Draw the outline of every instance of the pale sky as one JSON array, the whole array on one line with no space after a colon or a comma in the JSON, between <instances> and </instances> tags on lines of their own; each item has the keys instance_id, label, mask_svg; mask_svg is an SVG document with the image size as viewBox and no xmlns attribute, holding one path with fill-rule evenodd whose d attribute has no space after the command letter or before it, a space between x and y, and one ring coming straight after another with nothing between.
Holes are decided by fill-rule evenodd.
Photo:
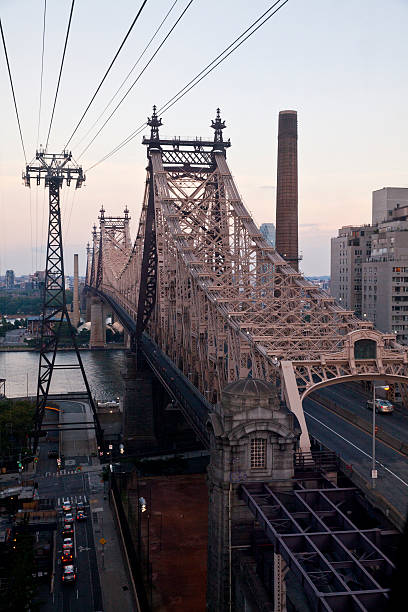
<instances>
[{"instance_id":1,"label":"pale sky","mask_svg":"<svg viewBox=\"0 0 408 612\"><path fill-rule=\"evenodd\" d=\"M407 120L408 1L400 0L290 0L272 19L163 117L162 135L210 135L209 125L218 105L227 124L224 134L233 141L226 157L245 203L257 224L275 221L275 197L278 112L286 108L298 111L300 246L303 255L302 270L307 276L330 273L330 239L342 225L371 222L371 191L386 186L408 187ZM272 0L195 0L122 106L80 161L85 169L109 152L146 119L154 103L160 107L272 4ZM48 151L60 152L95 90L137 12L142 0L76 0L60 89ZM20 181L24 163L3 51L0 51L0 274L12 267L18 275L44 268L44 187L26 189ZM144 186L146 155L140 135L113 157L88 173L86 185L74 195L73 186L62 193L66 271L72 273L72 253L79 252L82 275L85 268L85 246L102 203L109 215L120 214L126 203L132 215L132 237L137 228ZM0 13L5 34L28 161L35 155L38 121L42 36L43 0L0 0ZM70 147L76 159L99 125L79 144L138 57L174 0L150 0ZM40 143L45 144L65 36L71 0L48 0ZM136 76L186 5L188 0L178 0L165 26L136 69Z\"/></svg>"}]
</instances>

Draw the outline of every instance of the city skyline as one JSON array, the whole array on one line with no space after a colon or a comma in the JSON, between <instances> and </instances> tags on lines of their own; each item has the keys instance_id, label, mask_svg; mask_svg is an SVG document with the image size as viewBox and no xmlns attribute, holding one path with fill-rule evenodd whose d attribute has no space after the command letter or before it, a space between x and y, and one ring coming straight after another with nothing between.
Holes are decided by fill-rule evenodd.
<instances>
[{"instance_id":1,"label":"city skyline","mask_svg":"<svg viewBox=\"0 0 408 612\"><path fill-rule=\"evenodd\" d=\"M233 143L227 155L245 202L258 225L275 221L275 201L278 112L288 108L297 110L299 123L299 236L302 271L307 275L328 274L330 263L330 240L337 228L347 223L360 224L369 219L372 191L385 186L406 187L406 153L402 153L407 129L403 120L407 86L403 78L407 44L403 32L408 6L397 0L385 5L379 1L341 4L317 0L310 6L291 0L264 27L163 117L162 134L207 134L218 105L227 124L225 134ZM153 102L160 106L270 6L266 1L251 7L244 2L217 4L217 15L198 49L195 43L196 22L209 20L208 6L195 1L137 86L81 160L86 170L116 145L150 115ZM105 1L76 5L49 148L60 151L83 111L136 12L133 2L124 2L120 14ZM24 165L4 58L0 65L0 79L4 93L0 102L5 129L0 148L0 272L12 267L18 275L42 268L44 257L44 221L43 188L24 189L19 178ZM132 239L136 234L144 183L145 153L140 134L115 156L89 172L84 188L74 195L74 189L63 189L62 201L67 272L71 273L74 251L79 253L81 274L85 267L85 247L102 203L109 214L120 214L125 204L130 208ZM42 10L27 2L2 2L2 18L28 159L33 158L36 142L41 54ZM72 144L74 157L87 144L93 132L77 146L129 70L172 3L160 1L160 9L148 5ZM70 5L68 1L61 6L48 6L43 99L39 145L45 139L55 90ZM188 3L177 5L157 41L161 39ZM91 36L83 24L95 19L95 30ZM182 58L182 70L175 69L173 57ZM26 70L28 48L31 70ZM27 17L20 19L22 9Z\"/></svg>"}]
</instances>

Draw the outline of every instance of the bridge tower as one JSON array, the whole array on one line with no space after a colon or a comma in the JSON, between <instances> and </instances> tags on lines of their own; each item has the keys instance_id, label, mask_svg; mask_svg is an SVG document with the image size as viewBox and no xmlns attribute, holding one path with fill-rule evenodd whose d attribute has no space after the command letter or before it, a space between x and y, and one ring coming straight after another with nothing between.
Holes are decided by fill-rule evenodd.
<instances>
[{"instance_id":1,"label":"bridge tower","mask_svg":"<svg viewBox=\"0 0 408 612\"><path fill-rule=\"evenodd\" d=\"M242 585L245 581L238 579L242 553L250 546L253 527L253 517L238 495L240 484L244 482L268 483L274 491L290 491L293 486L294 464L294 453L300 434L300 427L295 416L279 399L275 386L262 380L248 378L239 380L226 386L222 392L221 399L209 417L211 459L208 471L209 499L207 609L211 612L223 612L229 610L262 609L262 602L254 602L250 588L247 593ZM280 607L275 609L284 610L284 595L283 562L280 557L275 559L275 590L281 601Z\"/></svg>"}]
</instances>

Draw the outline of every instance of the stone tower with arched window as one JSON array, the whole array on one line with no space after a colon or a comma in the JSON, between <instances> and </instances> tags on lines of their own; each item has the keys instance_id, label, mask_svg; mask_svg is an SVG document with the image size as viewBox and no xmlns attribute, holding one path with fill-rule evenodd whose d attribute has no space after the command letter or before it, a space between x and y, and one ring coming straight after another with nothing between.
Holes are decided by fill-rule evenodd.
<instances>
[{"instance_id":1,"label":"stone tower with arched window","mask_svg":"<svg viewBox=\"0 0 408 612\"><path fill-rule=\"evenodd\" d=\"M252 515L239 497L239 487L247 482L267 482L274 491L290 491L293 486L294 464L294 453L301 432L296 417L280 400L275 386L262 380L252 379L242 379L228 385L222 393L221 401L209 416L209 426L211 442L211 458L208 470L209 503L207 609L214 612L238 609L234 604L237 590L236 577L234 573L234 555L249 546L254 523ZM240 597L246 597L240 592Z\"/></svg>"}]
</instances>

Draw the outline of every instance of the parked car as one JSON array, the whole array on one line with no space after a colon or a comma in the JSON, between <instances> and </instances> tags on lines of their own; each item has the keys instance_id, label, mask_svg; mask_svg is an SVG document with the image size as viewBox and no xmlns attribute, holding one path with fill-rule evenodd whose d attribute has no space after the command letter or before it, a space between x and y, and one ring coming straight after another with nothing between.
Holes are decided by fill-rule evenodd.
<instances>
[{"instance_id":1,"label":"parked car","mask_svg":"<svg viewBox=\"0 0 408 612\"><path fill-rule=\"evenodd\" d=\"M65 583L71 583L75 582L76 578L76 574L74 565L67 565L63 567L62 576L62 581Z\"/></svg>"},{"instance_id":2,"label":"parked car","mask_svg":"<svg viewBox=\"0 0 408 612\"><path fill-rule=\"evenodd\" d=\"M375 404L375 412L378 413L388 414L392 414L394 410L394 407L392 403L385 399L377 398L376 397ZM371 410L372 410L373 401L369 399L366 403L366 407Z\"/></svg>"}]
</instances>

